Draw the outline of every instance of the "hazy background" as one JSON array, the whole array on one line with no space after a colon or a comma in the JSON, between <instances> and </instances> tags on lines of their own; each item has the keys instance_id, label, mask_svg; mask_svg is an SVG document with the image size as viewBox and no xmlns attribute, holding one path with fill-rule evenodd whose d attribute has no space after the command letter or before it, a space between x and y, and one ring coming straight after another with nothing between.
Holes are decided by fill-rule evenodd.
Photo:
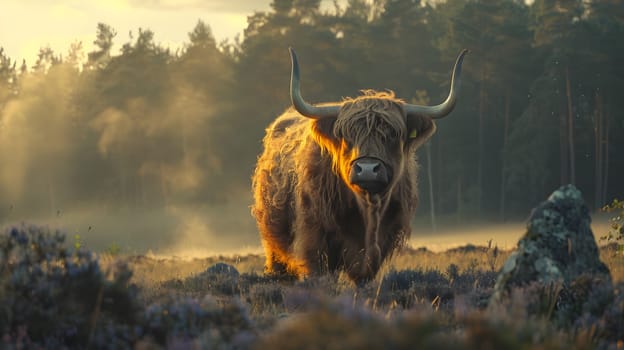
<instances>
[{"instance_id":1,"label":"hazy background","mask_svg":"<svg viewBox=\"0 0 624 350\"><path fill-rule=\"evenodd\" d=\"M260 9L241 1L234 7L220 7L219 2L184 2L199 14L181 16L180 2L158 1L56 2L59 26L86 19L79 13L101 13L101 19L93 20L91 38L79 37L62 51L42 42L34 62L22 61L15 51L0 51L0 226L24 222L62 227L83 244L99 251L114 245L129 253L198 254L260 251L255 224L250 215L250 179L266 125L288 106L289 58L286 47L295 46L301 59L304 96L312 102L330 101L357 94L362 88L391 89L408 102L438 104L447 94L451 66L462 47L472 51L465 61L458 107L449 117L438 122L438 132L419 155L422 166L420 177L421 206L414 220L414 244L436 247L472 242L483 245L490 239L510 249L522 233L522 223L531 209L561 184L576 183L594 212L615 197L624 198L624 119L621 92L624 87L624 0L560 1L463 0L429 3L412 0L389 0L332 2L313 0L277 0ZM20 3L9 1L0 5L0 46L15 41L17 22L30 21L29 31L44 36L55 29L35 25L46 2L33 0ZM204 19L200 13L245 13L244 36L218 40L215 33L232 24ZM184 28L185 39L165 39L145 21L142 11L169 13L171 27ZM20 6L32 7L33 16L23 17L5 15ZM125 15L121 30L105 21L116 13Z\"/></svg>"}]
</instances>

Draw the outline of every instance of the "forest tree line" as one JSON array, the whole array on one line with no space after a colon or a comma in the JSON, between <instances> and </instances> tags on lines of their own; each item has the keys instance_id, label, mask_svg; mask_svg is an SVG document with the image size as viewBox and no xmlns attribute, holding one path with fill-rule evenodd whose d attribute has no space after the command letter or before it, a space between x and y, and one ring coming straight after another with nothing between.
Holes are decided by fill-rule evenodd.
<instances>
[{"instance_id":1,"label":"forest tree line","mask_svg":"<svg viewBox=\"0 0 624 350\"><path fill-rule=\"evenodd\" d=\"M96 203L112 208L163 207L173 204L222 203L235 196L250 197L250 179L266 125L289 105L290 62L287 47L294 46L300 59L303 95L310 102L338 101L344 96L356 96L361 89L390 89L407 102L437 104L446 97L453 62L463 47L471 50L464 63L458 104L453 114L438 122L438 132L420 152L421 214L434 208L438 214L467 218L506 220L526 216L526 212L560 184L576 183L594 209L624 194L624 49L624 0L535 0L530 6L519 0L459 0L431 3L414 0L349 0L347 5L322 10L319 0L274 0L269 11L250 14L243 38L217 43L207 22L189 23L188 39L183 48L175 51L157 43L157 34L143 27L124 41L109 24L97 23L93 51L86 52L78 41L62 54L43 47L33 65L15 61L0 50L0 218L15 207L28 207L34 214ZM112 49L121 43L119 52Z\"/></svg>"}]
</instances>

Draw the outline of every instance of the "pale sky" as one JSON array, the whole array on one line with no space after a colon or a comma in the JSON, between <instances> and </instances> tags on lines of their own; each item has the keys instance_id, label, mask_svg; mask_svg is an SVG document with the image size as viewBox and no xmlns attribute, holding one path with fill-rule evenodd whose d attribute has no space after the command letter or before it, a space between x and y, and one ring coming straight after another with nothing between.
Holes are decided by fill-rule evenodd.
<instances>
[{"instance_id":1,"label":"pale sky","mask_svg":"<svg viewBox=\"0 0 624 350\"><path fill-rule=\"evenodd\" d=\"M61 54L65 57L72 42L81 41L85 53L91 51L95 40L97 23L102 22L112 26L116 31L114 52L129 40L129 31L137 32L138 28L149 29L155 33L154 41L174 50L188 41L188 34L200 19L210 26L218 43L227 38L232 39L238 34L242 35L248 17L255 11L269 11L272 0L0 0L0 45L9 57L20 62L24 58L31 67L35 62L37 53L41 47L50 46L56 54ZM322 6L326 8L333 6L333 0L322 0ZM346 5L347 0L337 0L342 6Z\"/></svg>"},{"instance_id":2,"label":"pale sky","mask_svg":"<svg viewBox=\"0 0 624 350\"><path fill-rule=\"evenodd\" d=\"M271 0L0 0L0 45L8 56L19 62L24 58L29 66L33 65L40 47L50 46L57 54L61 53L65 57L72 42L81 41L85 52L91 51L96 34L97 22L107 23L117 31L114 51L129 41L129 31L137 32L139 27L152 30L155 34L154 38L155 42L174 49L188 41L188 34L200 19L210 26L218 43L225 38L233 39L237 32L241 34L246 26L246 17L256 11L265 11L270 9Z\"/></svg>"}]
</instances>

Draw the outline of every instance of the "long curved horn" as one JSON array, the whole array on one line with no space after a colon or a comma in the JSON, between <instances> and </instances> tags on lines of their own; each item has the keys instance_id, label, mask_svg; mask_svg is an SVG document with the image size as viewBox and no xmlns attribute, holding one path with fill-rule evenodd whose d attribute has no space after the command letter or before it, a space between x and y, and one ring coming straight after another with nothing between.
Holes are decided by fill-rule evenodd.
<instances>
[{"instance_id":1,"label":"long curved horn","mask_svg":"<svg viewBox=\"0 0 624 350\"><path fill-rule=\"evenodd\" d=\"M414 114L426 115L434 119L442 118L449 114L454 109L457 98L457 92L459 88L462 64L464 57L470 50L464 49L459 55L455 63L451 81L451 88L447 99L441 104L434 106L424 106L409 104L405 104L404 108L407 115L416 115Z\"/></svg>"},{"instance_id":2,"label":"long curved horn","mask_svg":"<svg viewBox=\"0 0 624 350\"><path fill-rule=\"evenodd\" d=\"M290 87L290 93L292 104L297 111L304 116L314 119L321 119L329 117L336 117L339 111L340 105L336 104L321 106L316 106L306 103L301 95L300 88L300 82L299 67L297 57L293 48L289 47L292 65Z\"/></svg>"}]
</instances>

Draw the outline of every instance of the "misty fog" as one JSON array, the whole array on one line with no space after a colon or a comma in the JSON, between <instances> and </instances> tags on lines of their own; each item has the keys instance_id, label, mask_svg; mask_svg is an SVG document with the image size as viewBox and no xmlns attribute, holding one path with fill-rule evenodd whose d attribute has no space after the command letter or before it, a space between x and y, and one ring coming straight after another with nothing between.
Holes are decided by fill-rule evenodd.
<instances>
[{"instance_id":1,"label":"misty fog","mask_svg":"<svg viewBox=\"0 0 624 350\"><path fill-rule=\"evenodd\" d=\"M165 251L175 253L182 246L207 254L258 246L249 209L251 198L249 192L239 188L229 193L227 187L215 195L205 192L217 190L207 182L210 177L218 175L220 167L205 133L214 114L215 96L196 89L189 81L193 55L191 48L176 68L166 69L165 53L149 41L152 34L146 30L126 52L129 57L105 58L108 66L120 66L111 74L120 74L105 81L108 73L89 67L80 70L77 62L61 61L47 50L32 69L19 74L18 92L3 103L0 121L0 187L0 226L23 223L45 225L67 231L69 240L80 240L83 245L101 251L114 244L126 252ZM128 72L128 65L134 65L135 72ZM222 69L214 65L210 70Z\"/></svg>"},{"instance_id":2,"label":"misty fog","mask_svg":"<svg viewBox=\"0 0 624 350\"><path fill-rule=\"evenodd\" d=\"M461 48L472 49L465 62L457 108L439 124L430 144L430 154L420 153L420 206L415 217L411 244L438 249L469 243L485 245L489 240L503 248L513 248L531 209L562 184L573 182L580 188L593 213L624 192L624 175L622 101L621 45L616 46L624 25L596 2L584 2L579 9L553 8L508 1L481 7L480 2L437 2L435 6L399 1L355 1L335 10L320 9L317 2L273 2L270 11L251 14L244 38L217 44L207 23L189 23L188 43L175 53L157 42L157 33L141 28L124 37L105 23L94 24L94 51L85 52L78 41L61 54L43 46L34 65L15 61L0 51L0 226L24 223L44 225L65 230L70 240L101 252L116 244L125 253L181 254L192 255L262 251L251 213L250 179L266 125L289 106L289 46L295 47L300 57L304 95L311 102L337 101L343 96L356 96L361 88L390 89L407 101L441 102L445 97L452 62ZM596 215L596 236L606 233L608 215ZM121 44L120 54L113 54L113 44ZM534 26L533 19L553 19Z\"/></svg>"}]
</instances>

